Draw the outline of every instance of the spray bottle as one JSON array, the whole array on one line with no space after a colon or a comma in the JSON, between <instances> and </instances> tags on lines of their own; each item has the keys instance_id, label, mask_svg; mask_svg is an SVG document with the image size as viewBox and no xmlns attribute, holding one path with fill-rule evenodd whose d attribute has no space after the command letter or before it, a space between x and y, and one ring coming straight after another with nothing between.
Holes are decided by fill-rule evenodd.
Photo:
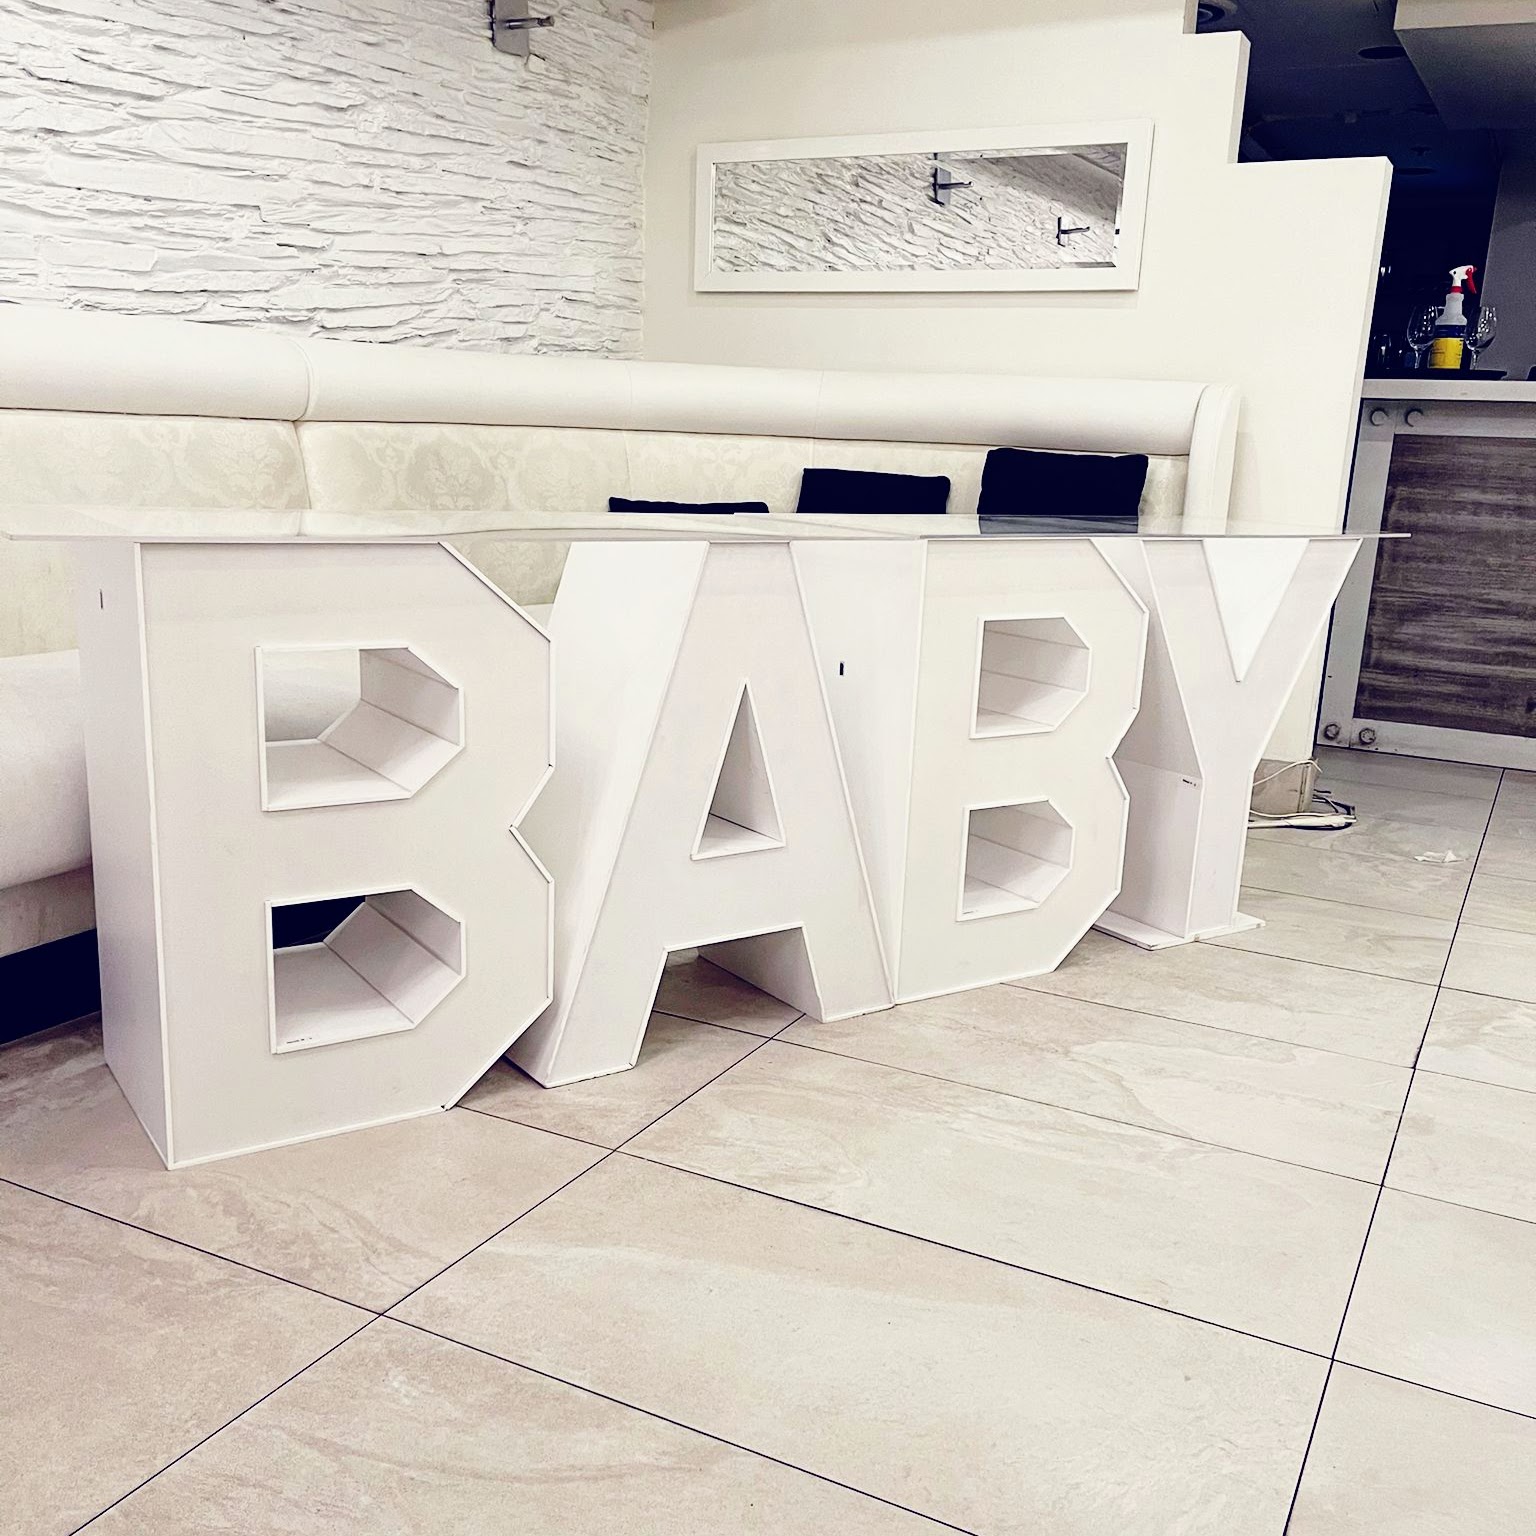
<instances>
[{"instance_id":1,"label":"spray bottle","mask_svg":"<svg viewBox=\"0 0 1536 1536\"><path fill-rule=\"evenodd\" d=\"M1469 328L1464 307L1464 291L1476 293L1473 275L1475 268L1469 264L1451 269L1452 284L1437 322L1428 357L1428 366L1431 371L1460 371Z\"/></svg>"}]
</instances>

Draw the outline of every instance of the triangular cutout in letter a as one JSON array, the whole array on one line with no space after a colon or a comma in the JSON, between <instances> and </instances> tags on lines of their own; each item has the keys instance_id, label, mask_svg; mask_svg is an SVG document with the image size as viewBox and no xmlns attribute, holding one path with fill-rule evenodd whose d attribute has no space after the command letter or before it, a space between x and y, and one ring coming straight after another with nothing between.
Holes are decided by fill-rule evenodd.
<instances>
[{"instance_id":1,"label":"triangular cutout in letter a","mask_svg":"<svg viewBox=\"0 0 1536 1536\"><path fill-rule=\"evenodd\" d=\"M716 779L713 795L693 853L693 858L708 858L783 846L784 840L748 685L743 685Z\"/></svg>"}]
</instances>

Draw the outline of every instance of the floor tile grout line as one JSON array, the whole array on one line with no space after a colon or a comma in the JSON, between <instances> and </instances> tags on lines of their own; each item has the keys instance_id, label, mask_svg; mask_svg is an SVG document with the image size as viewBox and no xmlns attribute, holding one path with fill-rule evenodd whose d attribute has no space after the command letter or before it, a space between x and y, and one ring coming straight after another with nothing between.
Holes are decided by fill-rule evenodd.
<instances>
[{"instance_id":1,"label":"floor tile grout line","mask_svg":"<svg viewBox=\"0 0 1536 1536\"><path fill-rule=\"evenodd\" d=\"M1388 1183L1384 1187L1387 1191L1417 1200L1423 1200L1455 1209L1493 1217L1499 1220L1515 1222L1530 1226L1536 1224L1536 1217L1522 1217L1485 1206L1478 1206L1394 1184Z\"/></svg>"},{"instance_id":2,"label":"floor tile grout line","mask_svg":"<svg viewBox=\"0 0 1536 1536\"><path fill-rule=\"evenodd\" d=\"M1437 789L1419 785L1392 784L1320 774L1317 787L1334 798L1348 801L1360 790L1391 795L1427 795L1442 799L1471 802L1485 807L1493 803L1492 798L1478 793L1464 793L1453 790ZM1431 759L1420 759L1424 761L1435 761Z\"/></svg>"},{"instance_id":3,"label":"floor tile grout line","mask_svg":"<svg viewBox=\"0 0 1536 1536\"><path fill-rule=\"evenodd\" d=\"M1350 859L1417 860L1417 856L1402 849L1374 844L1364 846L1348 841L1355 828L1327 829L1288 828L1281 826L1258 825L1247 828L1251 835L1262 835L1262 845L1271 848L1313 848L1327 855ZM1368 810L1360 814L1357 826L1387 827L1405 835L1404 842L1452 840L1468 836L1466 829L1442 823L1434 825L1402 819L1392 813L1379 810ZM1427 863L1427 868L1452 868L1468 861L1459 857L1446 864Z\"/></svg>"},{"instance_id":4,"label":"floor tile grout line","mask_svg":"<svg viewBox=\"0 0 1536 1536\"><path fill-rule=\"evenodd\" d=\"M460 1109L502 1122L516 1124L521 1128L539 1131L602 1153L600 1157L502 1226L396 1300L381 1308L324 1290L319 1287L232 1256L202 1247L185 1239L142 1225L112 1213L98 1210L49 1191L37 1188L0 1173L0 1183L145 1236L163 1241L201 1256L232 1265L245 1271L369 1314L371 1318L386 1316L395 1307L401 1305L418 1291L439 1278L461 1260L500 1235L524 1216L595 1167L618 1149L518 1121L467 1105L459 1104L449 1107ZM774 1038L770 1036L748 1036L759 1042L743 1056L690 1092L678 1105L726 1072ZM669 1113L670 1108L625 1139L627 1143ZM688 1020L684 1022L708 1022Z\"/></svg>"},{"instance_id":5,"label":"floor tile grout line","mask_svg":"<svg viewBox=\"0 0 1536 1536\"><path fill-rule=\"evenodd\" d=\"M1290 1531L1308 1463L1320 1421L1323 1407L1336 1363L1335 1358L1328 1358L1316 1407L1309 1427L1291 1496L1281 1530L1281 1536L1286 1536Z\"/></svg>"},{"instance_id":6,"label":"floor tile grout line","mask_svg":"<svg viewBox=\"0 0 1536 1536\"><path fill-rule=\"evenodd\" d=\"M799 1014L768 1035L736 1025L722 1023L716 1020L699 1018L689 1015L672 1012L668 1010L653 1006L651 1013L678 1021L704 1025L758 1039L771 1039L777 1033L806 1015Z\"/></svg>"},{"instance_id":7,"label":"floor tile grout line","mask_svg":"<svg viewBox=\"0 0 1536 1536\"><path fill-rule=\"evenodd\" d=\"M807 1021L810 1016L806 1013L802 1012L779 1029L771 1038L776 1039L781 1039L789 1029L800 1023Z\"/></svg>"},{"instance_id":8,"label":"floor tile grout line","mask_svg":"<svg viewBox=\"0 0 1536 1536\"><path fill-rule=\"evenodd\" d=\"M1430 1077L1471 1084L1480 1087L1487 1087L1506 1092L1536 1096L1536 1088L1523 1087L1515 1084L1496 1082L1486 1079L1469 1077L1462 1074L1446 1072L1436 1068L1427 1068L1420 1065L1413 1069L1416 1075L1420 1073ZM1520 1001L1493 997L1492 1001ZM1482 997L1486 994L1475 994Z\"/></svg>"},{"instance_id":9,"label":"floor tile grout line","mask_svg":"<svg viewBox=\"0 0 1536 1536\"><path fill-rule=\"evenodd\" d=\"M1366 779L1354 779L1342 774L1332 776L1320 771L1318 779L1318 786L1325 790L1336 784L1353 789L1409 794L1427 794L1458 800L1464 799L1485 804L1483 794L1465 794L1450 790L1436 789L1413 785L1376 782ZM1442 763L1452 766L1477 766L1456 764L1447 759L1418 758L1409 760ZM1497 793L1499 781L1495 779L1493 791L1485 801L1490 807ZM1490 769L1491 773L1502 775L1502 770ZM1341 793L1334 798L1348 798ZM1396 754L1386 754L1392 758ZM1347 751L1351 749L1334 749Z\"/></svg>"},{"instance_id":10,"label":"floor tile grout line","mask_svg":"<svg viewBox=\"0 0 1536 1536\"><path fill-rule=\"evenodd\" d=\"M379 1321L399 1325L557 1384L735 1450L910 1515L965 1536L976 1536L969 1529L825 1474L802 1466L770 1453L593 1387L408 1319L385 1317Z\"/></svg>"},{"instance_id":11,"label":"floor tile grout line","mask_svg":"<svg viewBox=\"0 0 1536 1536\"><path fill-rule=\"evenodd\" d=\"M989 984L993 986L1004 986L1064 1002L1092 1008L1103 1008L1161 1023L1171 1023L1224 1036L1236 1041L1252 1041L1278 1045L1311 1055L1339 1058L1406 1070L1409 1064L1334 1048L1236 1029L1232 1026L1185 1018L1091 998L1083 998L1030 985L1037 977L1031 977ZM918 999L917 1003L930 1002L941 1003L950 997L965 995L960 994L942 994L934 998ZM814 1030L817 1022L804 1015L796 1023L809 1023ZM1314 962L1299 961L1290 963L1310 965ZM898 1003L892 1007L912 1006ZM989 990L984 987L969 990ZM1039 975L1050 975L1056 973L1046 972ZM1421 987L1429 984L1412 983ZM784 1038L782 1033L774 1038Z\"/></svg>"},{"instance_id":12,"label":"floor tile grout line","mask_svg":"<svg viewBox=\"0 0 1536 1536\"><path fill-rule=\"evenodd\" d=\"M1461 923L1458 928L1458 935L1461 927L1478 929L1486 932L1505 933L1530 938L1536 942L1536 929L1509 927L1483 919L1471 919Z\"/></svg>"},{"instance_id":13,"label":"floor tile grout line","mask_svg":"<svg viewBox=\"0 0 1536 1536\"><path fill-rule=\"evenodd\" d=\"M1382 1196L1388 1188L1386 1180L1390 1169L1391 1158L1401 1131L1412 1089L1413 1078L1410 1074L1392 1141L1362 1239L1360 1250L1330 1354L1330 1359L1336 1359L1339 1345L1342 1339L1350 1303L1359 1277Z\"/></svg>"},{"instance_id":14,"label":"floor tile grout line","mask_svg":"<svg viewBox=\"0 0 1536 1536\"><path fill-rule=\"evenodd\" d=\"M681 1099L663 1111L618 1144L613 1150L619 1151L681 1107L705 1089L725 1076L768 1044L774 1037L762 1037L754 1047L703 1082L699 1084Z\"/></svg>"},{"instance_id":15,"label":"floor tile grout line","mask_svg":"<svg viewBox=\"0 0 1536 1536\"><path fill-rule=\"evenodd\" d=\"M1245 848L1245 863L1254 846L1264 850L1287 850L1328 861L1343 860L1346 871L1360 861L1359 868L1372 867L1385 879L1393 872L1379 866L1415 864L1422 870L1448 871L1447 884L1453 876L1459 884L1465 872L1465 882L1471 882L1470 857L1454 857L1449 861L1423 861L1416 855L1390 849L1372 848L1351 848L1343 842L1328 845L1305 841L1311 834L1298 830L1288 836L1272 835ZM1261 890L1371 907L1376 910L1392 911L1404 916L1434 920L1438 914L1380 907L1370 901L1348 901L1344 898L1326 896L1313 891L1283 891L1263 884L1262 880L1245 878L1243 882L1250 889ZM1266 829L1250 827L1250 836ZM1333 834L1345 839L1348 832Z\"/></svg>"},{"instance_id":16,"label":"floor tile grout line","mask_svg":"<svg viewBox=\"0 0 1536 1536\"><path fill-rule=\"evenodd\" d=\"M1013 989L1060 1000L1113 1009L1167 1022L1179 1023L1212 1030L1246 1039L1261 1041L1407 1070L1411 1063L1303 1043L1274 1036L1257 1034L1142 1008L1134 1008L1093 998L1086 998L1033 985L1035 976L996 983ZM1285 959L1285 963L1331 969L1313 961L1298 961L1262 954L1263 959ZM1432 984L1411 981L1404 984L1427 988ZM1224 950L1227 954L1258 953L1247 951ZM1395 981L1403 978L1381 978Z\"/></svg>"},{"instance_id":17,"label":"floor tile grout line","mask_svg":"<svg viewBox=\"0 0 1536 1536\"><path fill-rule=\"evenodd\" d=\"M1297 899L1332 901L1337 905L1360 909L1366 904L1321 896L1311 892L1291 890L1255 881L1245 881L1247 889L1258 894ZM1369 907L1371 911L1412 921L1441 922L1451 921L1449 915L1411 912L1379 907ZM1342 970L1346 967L1334 967Z\"/></svg>"},{"instance_id":18,"label":"floor tile grout line","mask_svg":"<svg viewBox=\"0 0 1536 1536\"><path fill-rule=\"evenodd\" d=\"M201 1256L232 1265L250 1274L257 1275L374 1316L382 1316L386 1310L323 1290L319 1287L261 1267L247 1261L200 1246L185 1239L141 1225L122 1217L86 1206L62 1196L37 1188L5 1175L0 1175L0 1183L148 1237L163 1241Z\"/></svg>"},{"instance_id":19,"label":"floor tile grout line","mask_svg":"<svg viewBox=\"0 0 1536 1536\"><path fill-rule=\"evenodd\" d=\"M616 1149L601 1149L594 1146L594 1150L601 1150L602 1154L585 1168L568 1178L499 1228L463 1252L442 1268L409 1290L380 1315L391 1317L395 1310L428 1286L434 1283L463 1261L504 1234L513 1226L608 1160Z\"/></svg>"},{"instance_id":20,"label":"floor tile grout line","mask_svg":"<svg viewBox=\"0 0 1536 1536\"><path fill-rule=\"evenodd\" d=\"M1390 1174L1390 1166L1406 1115L1407 1108L1420 1067L1419 1063L1431 1028L1441 992L1445 990L1445 977L1449 969L1450 957L1449 952L1441 969L1440 979L1434 984L1434 992L1429 1015L1423 1030L1409 1070L1409 1079L1405 1096L1381 1178L1377 1197L1367 1229L1359 1260L1356 1267L1356 1280L1363 1262L1376 1212L1379 1207L1381 1196L1389 1186L1387 1182ZM1342 1339L1350 1301L1354 1288L1352 1284L1342 1317L1332 1353L1332 1358L1336 1360L1339 1343ZM1490 805L1488 819L1485 823L1482 836L1472 861L1474 872L1490 825L1494 807ZM1456 935L1461 928L1461 917L1460 912L1454 922L1452 942L1453 948ZM1502 769L1495 790L1495 802L1503 781ZM1463 901L1462 908L1463 913L1470 896L1470 885L1468 895Z\"/></svg>"},{"instance_id":21,"label":"floor tile grout line","mask_svg":"<svg viewBox=\"0 0 1536 1536\"><path fill-rule=\"evenodd\" d=\"M1317 902L1333 907L1339 906L1376 913L1396 919L1408 919L1428 923L1449 923L1454 925L1456 918L1448 917L1432 917L1420 914L1407 913L1392 909L1379 907L1371 903L1358 901L1347 901L1327 896L1271 891L1266 891L1264 887L1243 881L1243 889L1288 897L1292 900ZM1203 942L1222 943L1222 937ZM1475 865L1475 854L1470 862ZM1334 968L1350 969L1342 966ZM1471 875L1469 870L1469 888ZM1258 931L1251 929L1245 932ZM1328 962L1312 962L1322 964Z\"/></svg>"},{"instance_id":22,"label":"floor tile grout line","mask_svg":"<svg viewBox=\"0 0 1536 1536\"><path fill-rule=\"evenodd\" d=\"M1245 850L1245 865L1243 884L1248 890L1274 895L1328 901L1343 905L1362 907L1404 918L1432 922L1452 921L1449 912L1436 913L1383 907L1368 902L1321 895L1314 891L1296 890L1265 884L1263 878L1248 878L1246 866L1251 847ZM1369 855L1353 854L1352 859L1369 857L1397 862L1409 857L1404 855ZM1260 846L1305 847L1300 845L1270 843ZM1305 850L1309 858L1315 856L1313 850ZM1383 878L1387 878L1391 872L1382 870ZM1466 882L1470 885L1470 871ZM1447 908L1453 904L1446 902Z\"/></svg>"},{"instance_id":23,"label":"floor tile grout line","mask_svg":"<svg viewBox=\"0 0 1536 1536\"><path fill-rule=\"evenodd\" d=\"M1224 949L1228 952L1258 954L1273 959L1279 959L1314 965L1327 970L1385 980L1406 981L1429 987L1438 987L1437 982L1391 972L1363 970L1355 967L1334 964L1268 950L1254 949L1231 943L1229 938L1217 937L1193 941ZM1454 934L1446 941L1447 961L1449 957L1449 950L1454 941ZM1383 915L1400 917L1404 915L1383 912ZM1439 944L1440 940L1425 940L1422 942ZM1369 909L1375 911L1383 909Z\"/></svg>"},{"instance_id":24,"label":"floor tile grout line","mask_svg":"<svg viewBox=\"0 0 1536 1536\"><path fill-rule=\"evenodd\" d=\"M1509 874L1494 874L1491 878L1509 881L1522 886L1530 886L1536 892L1536 876L1529 876ZM1476 872L1474 867L1473 878L1476 879Z\"/></svg>"},{"instance_id":25,"label":"floor tile grout line","mask_svg":"<svg viewBox=\"0 0 1536 1536\"><path fill-rule=\"evenodd\" d=\"M517 1118L512 1115L461 1103L457 1107L490 1118L547 1134L583 1146L609 1153L645 1131L701 1088L707 1086L765 1044L778 1037L770 1036L754 1036L744 1031L732 1031L757 1041L756 1045L694 1089L667 1109L662 1111L632 1132L621 1141L610 1145ZM681 1020L701 1023L705 1021Z\"/></svg>"},{"instance_id":26,"label":"floor tile grout line","mask_svg":"<svg viewBox=\"0 0 1536 1536\"><path fill-rule=\"evenodd\" d=\"M513 1116L461 1102L455 1108L530 1130L539 1131L574 1144L605 1152L613 1150L611 1146L566 1132L558 1131L531 1122L518 1119Z\"/></svg>"},{"instance_id":27,"label":"floor tile grout line","mask_svg":"<svg viewBox=\"0 0 1536 1536\"><path fill-rule=\"evenodd\" d=\"M1321 1416L1353 1299L1387 1183L1391 1165L1411 1097L1420 1059L1450 964L1450 952L1461 924L1459 913L1452 926L1452 939L1434 989L1430 1010L1413 1059L1403 1103L1365 1231L1329 1358L1329 1364L1299 1468L1284 1529L1289 1531L1303 1483L1312 1445ZM1502 769L1472 864L1474 874L1491 824L1503 775ZM1463 913L1470 897L1470 883L1462 904Z\"/></svg>"},{"instance_id":28,"label":"floor tile grout line","mask_svg":"<svg viewBox=\"0 0 1536 1536\"><path fill-rule=\"evenodd\" d=\"M228 1419L199 1439L71 1531L68 1536L75 1536L138 1492L216 1436L222 1433L317 1364L356 1338L365 1330L382 1320L378 1314L374 1314L356 1328Z\"/></svg>"},{"instance_id":29,"label":"floor tile grout line","mask_svg":"<svg viewBox=\"0 0 1536 1536\"><path fill-rule=\"evenodd\" d=\"M580 1178L584 1177L610 1158L618 1151L618 1147L610 1148L602 1148L600 1144L590 1143L582 1143L602 1152L602 1156L598 1157L590 1164L579 1172L563 1182L500 1228L461 1254L450 1263L403 1295L384 1311L384 1315L392 1315L396 1309L416 1295L427 1286L432 1284L446 1274L457 1265L488 1244L501 1236L518 1222L548 1201L561 1193ZM762 1044L766 1044L769 1037L758 1037L758 1044L722 1071L729 1071L733 1067L760 1048ZM653 1119L619 1145L624 1145L636 1135L640 1134L651 1125L655 1123ZM694 1093L714 1080L724 1072L716 1074L705 1083L693 1090ZM664 1118L665 1113L671 1113L670 1108L656 1119ZM693 1097L691 1092L687 1097ZM678 1102L686 1102L686 1099Z\"/></svg>"},{"instance_id":30,"label":"floor tile grout line","mask_svg":"<svg viewBox=\"0 0 1536 1536\"><path fill-rule=\"evenodd\" d=\"M1320 759L1319 787L1326 789L1332 784L1341 784L1350 788L1411 794L1426 794L1455 799L1467 799L1483 803L1486 797L1481 793L1469 793L1402 783L1394 783L1353 778L1346 771L1331 775L1322 769ZM1485 768L1490 775L1499 775L1503 771L1488 765L1464 764L1448 759L1366 751L1357 749L1332 747L1324 749L1341 753L1348 758L1361 758L1373 760L1422 762L1456 768ZM1491 804L1497 792L1498 782L1496 777L1485 803Z\"/></svg>"},{"instance_id":31,"label":"floor tile grout line","mask_svg":"<svg viewBox=\"0 0 1536 1536\"><path fill-rule=\"evenodd\" d=\"M1536 1413L1530 1413L1428 1383L1405 1377L1357 1362L1341 1358L1334 1363L1340 1366L1396 1382L1508 1415L1532 1423L1536 1423Z\"/></svg>"},{"instance_id":32,"label":"floor tile grout line","mask_svg":"<svg viewBox=\"0 0 1536 1536\"><path fill-rule=\"evenodd\" d=\"M1522 1003L1529 1008L1536 1008L1536 1000L1526 997L1505 997L1504 992L1480 992L1473 986L1446 986L1442 983L1435 988L1436 999L1443 992L1464 992L1470 997L1490 997L1497 1003ZM1500 928L1487 930L1489 932L1513 932L1517 929ZM1479 923L1467 923L1468 928L1478 928ZM1536 943L1536 934L1530 934L1531 943Z\"/></svg>"},{"instance_id":33,"label":"floor tile grout line","mask_svg":"<svg viewBox=\"0 0 1536 1536\"><path fill-rule=\"evenodd\" d=\"M1526 999L1509 997L1505 994L1479 991L1466 985L1446 985L1442 983L1436 987L1436 1000L1441 992L1450 992L1502 1002L1536 1008L1536 1001ZM1476 927L1480 925L1468 924L1467 927Z\"/></svg>"},{"instance_id":34,"label":"floor tile grout line","mask_svg":"<svg viewBox=\"0 0 1536 1536\"><path fill-rule=\"evenodd\" d=\"M1404 982L1435 989L1439 982L1393 972L1361 970L1355 967L1309 958L1280 954L1265 950L1247 949L1230 942L1232 938L1242 937L1238 934L1199 939L1192 941L1223 949L1229 953L1254 954L1269 958L1316 966L1320 969L1381 980ZM1402 918L1407 914L1394 913L1385 909L1369 908L1387 917ZM1445 942L1448 950L1454 940L1454 932ZM1424 939L1420 942L1439 944L1439 940ZM1358 904L1335 903L1334 905L1358 907ZM1452 919L1434 919L1429 921L1452 922ZM1247 932L1262 931L1256 928Z\"/></svg>"},{"instance_id":35,"label":"floor tile grout line","mask_svg":"<svg viewBox=\"0 0 1536 1536\"><path fill-rule=\"evenodd\" d=\"M1328 1364L1298 1470L1282 1534L1289 1531L1305 1475L1306 1468L1334 1369L1349 1310L1363 1265L1374 1224L1386 1186L1386 1177L1412 1089L1413 1073L1411 1068L1393 1138L1365 1227L1356 1261L1340 1315L1340 1319L1328 1357ZM1425 1031L1426 1036L1430 1020L1426 1020Z\"/></svg>"},{"instance_id":36,"label":"floor tile grout line","mask_svg":"<svg viewBox=\"0 0 1536 1536\"><path fill-rule=\"evenodd\" d=\"M837 1221L843 1221L1018 1273L1027 1274L1113 1300L1215 1329L1320 1360L1329 1358L1321 1351L1259 1333L1072 1278L862 1217L820 1206L772 1191L662 1160L642 1152L625 1150L618 1154L629 1159L767 1199Z\"/></svg>"},{"instance_id":37,"label":"floor tile grout line","mask_svg":"<svg viewBox=\"0 0 1536 1536\"><path fill-rule=\"evenodd\" d=\"M230 1264L248 1272L378 1317L387 1315L392 1308L401 1304L423 1286L430 1283L478 1247L498 1236L523 1216L606 1159L613 1152L650 1127L681 1104L774 1038L770 1036L748 1036L757 1040L758 1044L724 1069L693 1090L675 1105L649 1121L616 1146L608 1146L461 1103L449 1107L542 1133L600 1152L602 1156L486 1238L469 1249L395 1301L380 1307L332 1292L239 1258L203 1247L184 1238L143 1225L113 1213L96 1209L56 1193L30 1185L8 1175L0 1174L0 1183L148 1237L160 1240L207 1258Z\"/></svg>"},{"instance_id":38,"label":"floor tile grout line","mask_svg":"<svg viewBox=\"0 0 1536 1536\"><path fill-rule=\"evenodd\" d=\"M1342 1173L1335 1169L1325 1168L1160 1127L1144 1125L1140 1122L1007 1090L852 1054L800 1040L779 1039L778 1043L828 1056L978 1093L992 1094L1007 1099L1138 1131L1148 1135L1162 1136L1242 1157L1250 1157L1303 1171L1339 1178L1374 1187L1376 1179L1368 1176ZM1396 1071L1410 1071L1397 1066Z\"/></svg>"}]
</instances>

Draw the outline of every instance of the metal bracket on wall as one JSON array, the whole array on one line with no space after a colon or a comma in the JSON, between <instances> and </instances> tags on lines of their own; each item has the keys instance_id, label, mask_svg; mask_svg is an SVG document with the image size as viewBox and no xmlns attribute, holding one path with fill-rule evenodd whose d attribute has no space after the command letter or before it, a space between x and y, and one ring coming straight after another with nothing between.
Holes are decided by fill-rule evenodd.
<instances>
[{"instance_id":1,"label":"metal bracket on wall","mask_svg":"<svg viewBox=\"0 0 1536 1536\"><path fill-rule=\"evenodd\" d=\"M1066 237L1090 231L1091 226L1070 227L1065 225L1062 217L1058 214L1056 222L1056 243L1060 246L1066 245Z\"/></svg>"},{"instance_id":2,"label":"metal bracket on wall","mask_svg":"<svg viewBox=\"0 0 1536 1536\"><path fill-rule=\"evenodd\" d=\"M939 158L936 152L933 156L934 162L931 173L931 186L930 197L932 201L940 206L948 206L953 191L972 187L972 182L956 180L950 174L939 162Z\"/></svg>"},{"instance_id":3,"label":"metal bracket on wall","mask_svg":"<svg viewBox=\"0 0 1536 1536\"><path fill-rule=\"evenodd\" d=\"M531 53L531 30L555 25L553 16L530 16L528 0L489 0L490 27L493 45L498 51L527 59Z\"/></svg>"}]
</instances>

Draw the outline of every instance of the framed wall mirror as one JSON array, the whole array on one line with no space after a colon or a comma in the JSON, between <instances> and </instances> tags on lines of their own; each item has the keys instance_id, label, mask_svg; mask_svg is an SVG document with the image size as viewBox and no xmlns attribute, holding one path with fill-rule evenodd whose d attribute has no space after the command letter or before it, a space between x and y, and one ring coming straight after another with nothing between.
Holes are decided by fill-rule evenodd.
<instances>
[{"instance_id":1,"label":"framed wall mirror","mask_svg":"<svg viewBox=\"0 0 1536 1536\"><path fill-rule=\"evenodd\" d=\"M702 145L697 161L695 287L701 291L812 291L1131 290L1137 287L1151 154L1152 123L1137 121Z\"/></svg>"}]
</instances>

